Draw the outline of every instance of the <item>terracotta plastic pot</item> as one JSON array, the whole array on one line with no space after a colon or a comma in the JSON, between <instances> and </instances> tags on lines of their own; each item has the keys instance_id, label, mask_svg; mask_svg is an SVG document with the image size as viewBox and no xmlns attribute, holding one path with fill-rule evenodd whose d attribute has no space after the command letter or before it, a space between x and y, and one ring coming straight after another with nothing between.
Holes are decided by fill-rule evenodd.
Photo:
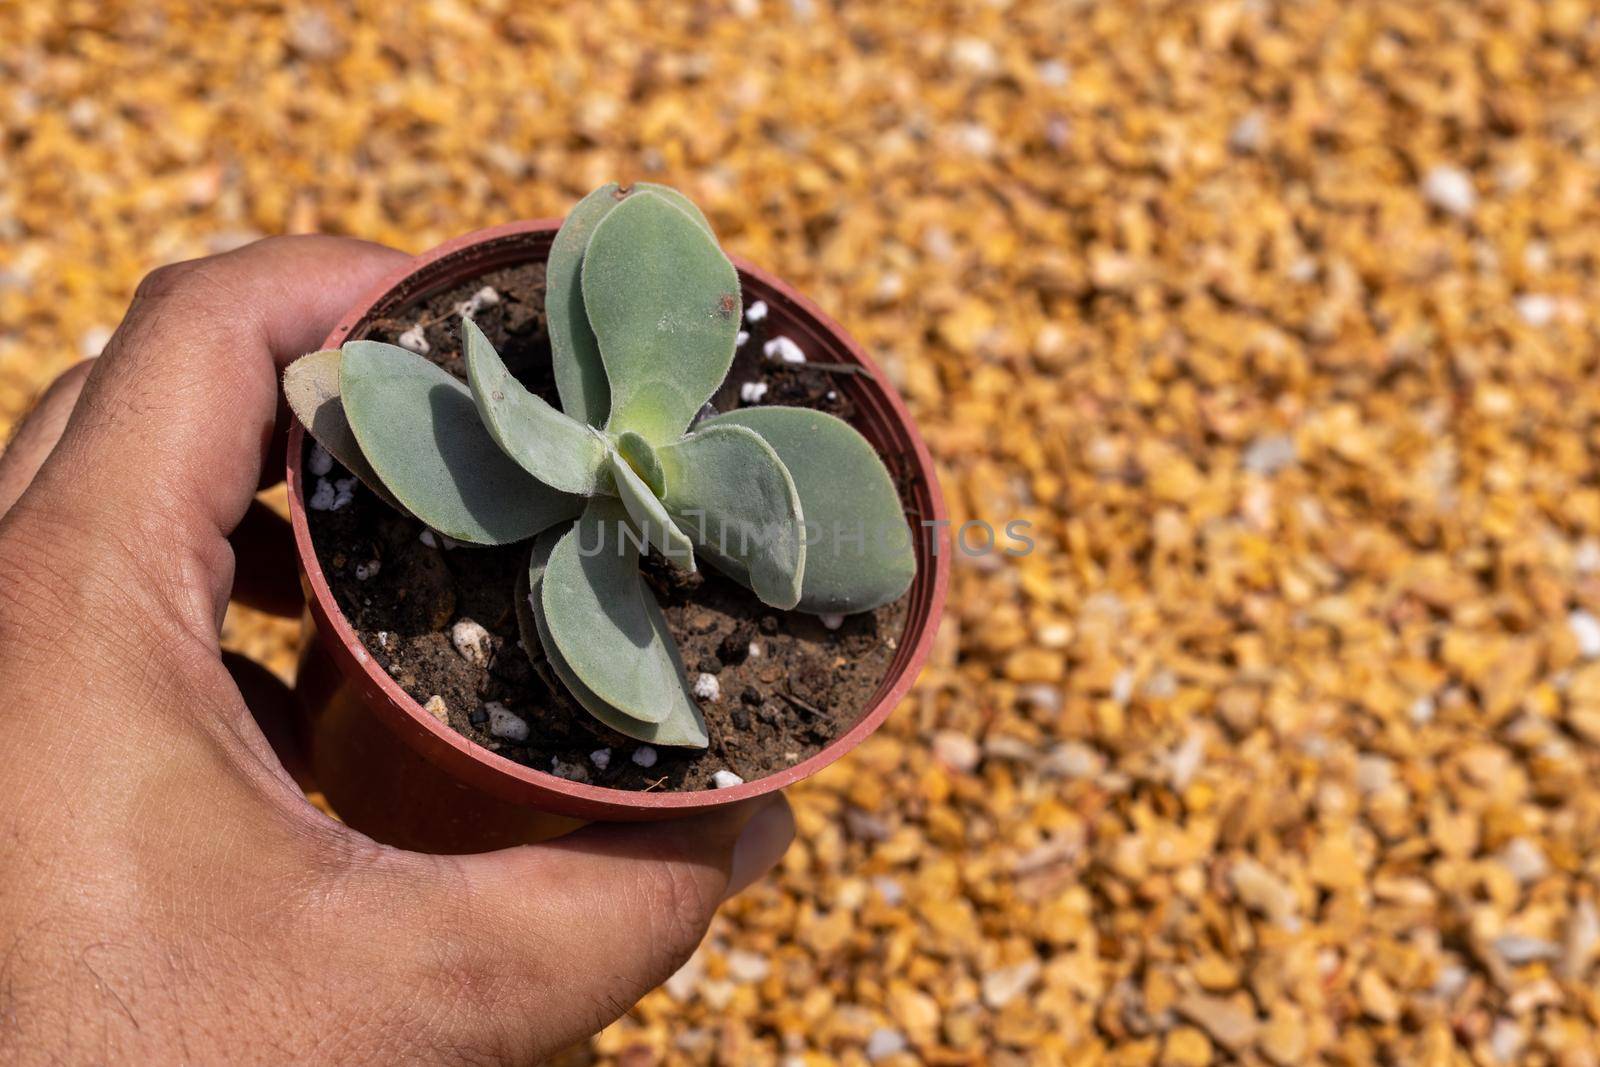
<instances>
[{"instance_id":1,"label":"terracotta plastic pot","mask_svg":"<svg viewBox=\"0 0 1600 1067\"><path fill-rule=\"evenodd\" d=\"M476 851L552 835L580 820L650 820L711 808L778 790L814 774L848 752L876 730L908 691L930 652L946 594L951 556L947 514L930 456L901 402L874 363L834 321L787 285L750 264L737 261L747 305L760 298L769 306L773 331L793 337L814 361L857 365L868 373L836 376L859 413L856 426L890 463L891 470L909 477L918 571L910 592L906 626L886 675L856 725L811 758L758 780L725 789L683 792L624 791L577 783L515 763L466 739L427 714L369 655L339 610L314 552L308 526L302 470L303 431L297 423L289 435L287 479L291 514L308 603L298 688L306 712L302 734L318 785L342 819L380 841L434 851ZM323 343L328 349L364 336L372 320L495 269L544 260L560 220L514 222L470 234L423 254L382 282L350 312Z\"/></svg>"}]
</instances>

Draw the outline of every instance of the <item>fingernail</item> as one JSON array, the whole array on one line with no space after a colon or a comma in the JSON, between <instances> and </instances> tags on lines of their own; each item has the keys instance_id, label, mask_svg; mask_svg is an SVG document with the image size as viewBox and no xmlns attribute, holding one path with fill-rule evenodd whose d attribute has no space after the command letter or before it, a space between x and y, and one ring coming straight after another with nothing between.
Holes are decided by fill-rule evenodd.
<instances>
[{"instance_id":1,"label":"fingernail","mask_svg":"<svg viewBox=\"0 0 1600 1067\"><path fill-rule=\"evenodd\" d=\"M794 838L795 826L790 806L782 796L778 796L754 815L743 829L734 847L727 890L723 900L731 898L767 874L779 861Z\"/></svg>"}]
</instances>

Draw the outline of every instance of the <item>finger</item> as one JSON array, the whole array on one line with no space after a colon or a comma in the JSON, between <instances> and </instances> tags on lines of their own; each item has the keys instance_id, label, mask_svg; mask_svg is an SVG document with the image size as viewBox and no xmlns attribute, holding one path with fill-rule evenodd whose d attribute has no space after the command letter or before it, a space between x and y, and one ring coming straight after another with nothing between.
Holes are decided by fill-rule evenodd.
<instances>
[{"instance_id":1,"label":"finger","mask_svg":"<svg viewBox=\"0 0 1600 1067\"><path fill-rule=\"evenodd\" d=\"M457 1023L467 1032L493 1035L513 1055L544 1056L600 1030L674 973L699 945L719 903L766 873L780 859L795 834L792 814L782 794L696 816L652 824L595 824L555 842L448 860L462 883L450 887L450 915L465 907L471 914L449 920L454 938L463 930L484 930L490 935L465 945L455 940L449 964L439 970L447 985L464 970L473 976L474 995L458 1008Z\"/></svg>"},{"instance_id":2,"label":"finger","mask_svg":"<svg viewBox=\"0 0 1600 1067\"><path fill-rule=\"evenodd\" d=\"M102 538L85 550L129 554L128 575L154 591L197 632L216 627L231 584L232 558L221 541L242 519L257 487L274 426L281 365L318 344L352 302L405 257L392 249L342 238L308 236L267 239L223 255L162 268L142 282L131 308L94 368L57 447L35 477L41 491L28 509L31 517L82 538Z\"/></svg>"},{"instance_id":3,"label":"finger","mask_svg":"<svg viewBox=\"0 0 1600 1067\"><path fill-rule=\"evenodd\" d=\"M266 612L286 617L298 617L303 605L303 595L298 575L298 562L290 523L269 507L258 500L252 502L244 517L228 539L237 560L231 596L232 601Z\"/></svg>"},{"instance_id":4,"label":"finger","mask_svg":"<svg viewBox=\"0 0 1600 1067\"><path fill-rule=\"evenodd\" d=\"M6 513L27 488L60 438L93 364L93 360L85 360L68 369L50 384L32 409L17 426L9 443L0 454L0 517Z\"/></svg>"},{"instance_id":5,"label":"finger","mask_svg":"<svg viewBox=\"0 0 1600 1067\"><path fill-rule=\"evenodd\" d=\"M302 790L313 789L310 764L299 738L298 724L299 706L295 695L277 676L255 661L233 652L223 652L222 659L261 732L284 768Z\"/></svg>"}]
</instances>

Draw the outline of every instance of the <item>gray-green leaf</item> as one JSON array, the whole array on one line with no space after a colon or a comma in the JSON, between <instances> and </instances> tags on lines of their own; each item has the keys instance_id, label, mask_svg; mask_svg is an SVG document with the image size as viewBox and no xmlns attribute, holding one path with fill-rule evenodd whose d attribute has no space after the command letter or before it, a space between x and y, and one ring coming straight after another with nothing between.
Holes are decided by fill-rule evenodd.
<instances>
[{"instance_id":1,"label":"gray-green leaf","mask_svg":"<svg viewBox=\"0 0 1600 1067\"><path fill-rule=\"evenodd\" d=\"M702 553L748 586L766 603L785 610L794 607L801 595L804 572L809 568L803 534L804 511L796 487L778 454L756 432L738 425L709 426L703 422L700 429L657 451L667 480L663 503Z\"/></svg>"},{"instance_id":2,"label":"gray-green leaf","mask_svg":"<svg viewBox=\"0 0 1600 1067\"><path fill-rule=\"evenodd\" d=\"M542 604L542 581L547 562L562 533L553 529L536 538L528 574L519 584L518 618L523 631L523 641L531 655L543 655L556 675L580 706L602 723L625 735L653 745L706 748L709 741L701 711L687 685L684 667L662 611L648 591L644 589L645 605L657 640L666 647L679 679L670 694L671 710L659 724L644 723L605 703L579 679L552 642Z\"/></svg>"},{"instance_id":3,"label":"gray-green leaf","mask_svg":"<svg viewBox=\"0 0 1600 1067\"><path fill-rule=\"evenodd\" d=\"M361 450L380 479L407 510L439 532L462 542L490 545L519 541L577 513L582 500L540 483L500 450L480 419L468 387L427 360L400 347L366 340L345 344L341 361L341 392L344 409Z\"/></svg>"},{"instance_id":4,"label":"gray-green leaf","mask_svg":"<svg viewBox=\"0 0 1600 1067\"><path fill-rule=\"evenodd\" d=\"M618 495L635 527L642 533L648 544L664 557L692 572L696 570L693 544L675 524L662 503L624 457L613 451L610 460Z\"/></svg>"},{"instance_id":5,"label":"gray-green leaf","mask_svg":"<svg viewBox=\"0 0 1600 1067\"><path fill-rule=\"evenodd\" d=\"M596 339L585 310L581 282L581 264L595 225L632 192L647 191L663 196L686 212L708 235L712 233L710 225L695 204L676 190L660 184L640 182L627 191L613 181L591 192L571 210L554 239L547 261L546 288L546 311L556 383L563 410L574 419L597 427L605 425L610 406L610 389Z\"/></svg>"},{"instance_id":6,"label":"gray-green leaf","mask_svg":"<svg viewBox=\"0 0 1600 1067\"><path fill-rule=\"evenodd\" d=\"M382 500L401 512L407 511L385 486L363 454L345 413L340 393L340 370L342 354L337 348L309 353L291 363L284 372L283 389L290 408L313 439Z\"/></svg>"},{"instance_id":7,"label":"gray-green leaf","mask_svg":"<svg viewBox=\"0 0 1600 1067\"><path fill-rule=\"evenodd\" d=\"M814 613L851 613L869 610L895 600L907 590L916 571L916 560L902 504L885 466L869 442L842 420L822 412L779 406L745 408L702 421L699 433L712 426L745 427L758 433L776 451L793 480L801 501L809 540L798 610Z\"/></svg>"},{"instance_id":8,"label":"gray-green leaf","mask_svg":"<svg viewBox=\"0 0 1600 1067\"><path fill-rule=\"evenodd\" d=\"M645 603L649 596L639 572L639 552L627 529L627 513L620 501L610 497L592 497L577 524L562 537L553 551L544 574L541 602L556 649L581 681L603 701L641 722L661 723L671 711L671 691L677 671L666 646L658 640Z\"/></svg>"},{"instance_id":9,"label":"gray-green leaf","mask_svg":"<svg viewBox=\"0 0 1600 1067\"><path fill-rule=\"evenodd\" d=\"M472 395L485 427L503 452L540 481L561 491L591 496L596 492L608 449L599 431L560 412L516 381L484 333L470 318L462 319L464 353Z\"/></svg>"},{"instance_id":10,"label":"gray-green leaf","mask_svg":"<svg viewBox=\"0 0 1600 1067\"><path fill-rule=\"evenodd\" d=\"M631 429L656 446L676 440L722 382L732 361L741 308L737 272L706 229L668 198L644 190L628 196L594 227L581 267L584 306L598 342L611 393L611 407L607 427L615 433Z\"/></svg>"}]
</instances>

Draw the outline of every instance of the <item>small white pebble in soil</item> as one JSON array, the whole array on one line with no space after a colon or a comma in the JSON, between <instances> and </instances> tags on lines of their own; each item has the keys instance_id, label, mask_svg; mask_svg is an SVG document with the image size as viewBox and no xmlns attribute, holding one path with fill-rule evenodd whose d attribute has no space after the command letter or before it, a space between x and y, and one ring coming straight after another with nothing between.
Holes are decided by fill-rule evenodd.
<instances>
[{"instance_id":1,"label":"small white pebble in soil","mask_svg":"<svg viewBox=\"0 0 1600 1067\"><path fill-rule=\"evenodd\" d=\"M451 641L458 653L470 663L476 666L484 666L488 662L491 650L491 642L489 633L482 625L469 618L464 618L453 625L451 629Z\"/></svg>"},{"instance_id":2,"label":"small white pebble in soil","mask_svg":"<svg viewBox=\"0 0 1600 1067\"><path fill-rule=\"evenodd\" d=\"M439 544L432 530L424 529L419 535L419 541L426 546L430 548L438 548Z\"/></svg>"},{"instance_id":3,"label":"small white pebble in soil","mask_svg":"<svg viewBox=\"0 0 1600 1067\"><path fill-rule=\"evenodd\" d=\"M1547 294L1529 293L1516 297L1515 306L1518 314L1527 325L1536 329L1549 325L1554 319L1557 309L1556 301Z\"/></svg>"},{"instance_id":4,"label":"small white pebble in soil","mask_svg":"<svg viewBox=\"0 0 1600 1067\"><path fill-rule=\"evenodd\" d=\"M843 614L820 614L819 619L823 626L830 631L837 630L842 626L844 619Z\"/></svg>"},{"instance_id":5,"label":"small white pebble in soil","mask_svg":"<svg viewBox=\"0 0 1600 1067\"><path fill-rule=\"evenodd\" d=\"M757 642L750 642L747 648L747 654L749 658L758 658L763 654L761 645Z\"/></svg>"},{"instance_id":6,"label":"small white pebble in soil","mask_svg":"<svg viewBox=\"0 0 1600 1067\"><path fill-rule=\"evenodd\" d=\"M354 497L355 478L331 480L319 478L309 504L312 510L333 512L341 509L351 503Z\"/></svg>"},{"instance_id":7,"label":"small white pebble in soil","mask_svg":"<svg viewBox=\"0 0 1600 1067\"><path fill-rule=\"evenodd\" d=\"M599 770L603 771L608 768L611 760L611 748L603 748L590 753L589 758L592 764Z\"/></svg>"},{"instance_id":8,"label":"small white pebble in soil","mask_svg":"<svg viewBox=\"0 0 1600 1067\"><path fill-rule=\"evenodd\" d=\"M1569 615L1568 623L1581 655L1587 659L1600 658L1600 621L1590 612L1583 610L1576 610Z\"/></svg>"},{"instance_id":9,"label":"small white pebble in soil","mask_svg":"<svg viewBox=\"0 0 1600 1067\"><path fill-rule=\"evenodd\" d=\"M833 390L829 390L826 395L826 400L833 401L837 399L837 392Z\"/></svg>"},{"instance_id":10,"label":"small white pebble in soil","mask_svg":"<svg viewBox=\"0 0 1600 1067\"><path fill-rule=\"evenodd\" d=\"M399 346L419 355L426 355L430 350L430 346L424 335L424 329L421 324L417 324L400 334L397 340Z\"/></svg>"},{"instance_id":11,"label":"small white pebble in soil","mask_svg":"<svg viewBox=\"0 0 1600 1067\"><path fill-rule=\"evenodd\" d=\"M744 783L744 779L735 773L725 769L716 771L712 777L714 786L719 789L733 787Z\"/></svg>"},{"instance_id":12,"label":"small white pebble in soil","mask_svg":"<svg viewBox=\"0 0 1600 1067\"><path fill-rule=\"evenodd\" d=\"M748 308L745 313L745 319L749 322L758 322L763 320L767 317L768 311L768 306L764 300L758 300Z\"/></svg>"},{"instance_id":13,"label":"small white pebble in soil","mask_svg":"<svg viewBox=\"0 0 1600 1067\"><path fill-rule=\"evenodd\" d=\"M713 702L720 700L721 692L719 679L714 675L709 673L699 673L693 687L693 693L697 698Z\"/></svg>"},{"instance_id":14,"label":"small white pebble in soil","mask_svg":"<svg viewBox=\"0 0 1600 1067\"><path fill-rule=\"evenodd\" d=\"M489 731L495 737L514 742L524 742L530 737L530 729L527 723L500 703L491 701L484 706L489 716Z\"/></svg>"},{"instance_id":15,"label":"small white pebble in soil","mask_svg":"<svg viewBox=\"0 0 1600 1067\"><path fill-rule=\"evenodd\" d=\"M787 364L806 364L806 355L795 342L784 336L778 336L768 341L763 347L763 354L770 359L778 359Z\"/></svg>"},{"instance_id":16,"label":"small white pebble in soil","mask_svg":"<svg viewBox=\"0 0 1600 1067\"><path fill-rule=\"evenodd\" d=\"M736 333L736 348L741 347L748 342L750 335L748 331L741 330Z\"/></svg>"},{"instance_id":17,"label":"small white pebble in soil","mask_svg":"<svg viewBox=\"0 0 1600 1067\"><path fill-rule=\"evenodd\" d=\"M423 709L442 724L448 725L448 707L440 695L435 694L423 705Z\"/></svg>"},{"instance_id":18,"label":"small white pebble in soil","mask_svg":"<svg viewBox=\"0 0 1600 1067\"><path fill-rule=\"evenodd\" d=\"M636 765L647 769L655 765L657 761L657 753L651 746L642 746L632 754L632 760Z\"/></svg>"},{"instance_id":19,"label":"small white pebble in soil","mask_svg":"<svg viewBox=\"0 0 1600 1067\"><path fill-rule=\"evenodd\" d=\"M381 562L376 559L356 564L355 575L358 581L367 581L374 577L380 572Z\"/></svg>"},{"instance_id":20,"label":"small white pebble in soil","mask_svg":"<svg viewBox=\"0 0 1600 1067\"><path fill-rule=\"evenodd\" d=\"M376 635L376 639L380 647L386 650L388 649L390 640L392 635L386 631L379 631Z\"/></svg>"},{"instance_id":21,"label":"small white pebble in soil","mask_svg":"<svg viewBox=\"0 0 1600 1067\"><path fill-rule=\"evenodd\" d=\"M325 477L331 472L333 465L333 456L320 445L314 445L310 454L308 462L308 467L311 474L319 478Z\"/></svg>"},{"instance_id":22,"label":"small white pebble in soil","mask_svg":"<svg viewBox=\"0 0 1600 1067\"><path fill-rule=\"evenodd\" d=\"M1422 191L1428 202L1438 209L1459 217L1469 216L1476 207L1477 195L1470 176L1458 167L1440 164L1428 171L1423 180Z\"/></svg>"},{"instance_id":23,"label":"small white pebble in soil","mask_svg":"<svg viewBox=\"0 0 1600 1067\"><path fill-rule=\"evenodd\" d=\"M764 397L768 390L768 385L763 382L750 381L740 385L740 397L743 402L750 403L757 403Z\"/></svg>"},{"instance_id":24,"label":"small white pebble in soil","mask_svg":"<svg viewBox=\"0 0 1600 1067\"><path fill-rule=\"evenodd\" d=\"M500 304L500 296L494 288L489 286L484 286L467 299L454 305L454 312L460 317L471 317L484 308Z\"/></svg>"}]
</instances>

